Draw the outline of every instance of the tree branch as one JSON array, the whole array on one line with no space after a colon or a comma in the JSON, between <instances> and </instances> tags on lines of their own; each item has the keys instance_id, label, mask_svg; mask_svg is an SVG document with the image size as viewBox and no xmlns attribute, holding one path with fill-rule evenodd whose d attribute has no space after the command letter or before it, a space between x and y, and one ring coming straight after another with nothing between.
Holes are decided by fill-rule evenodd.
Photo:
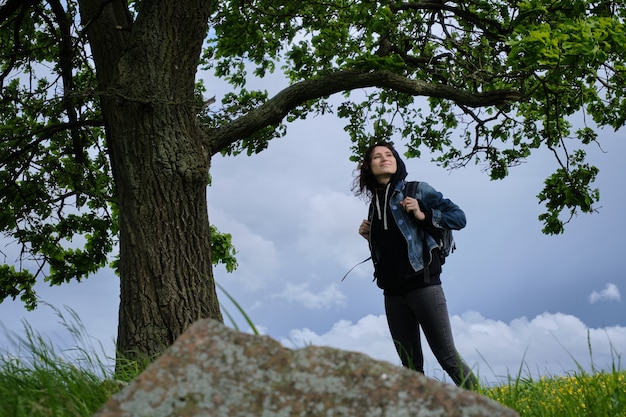
<instances>
[{"instance_id":1,"label":"tree branch","mask_svg":"<svg viewBox=\"0 0 626 417\"><path fill-rule=\"evenodd\" d=\"M5 79L13 70L18 58L18 52L20 48L20 39L19 35L21 22L27 14L31 6L35 4L37 0L8 0L2 5L0 5L0 29L9 33L12 28L13 38L13 51L3 58L4 71L0 75L0 92L3 88ZM12 19L13 14L17 15Z\"/></svg>"},{"instance_id":2,"label":"tree branch","mask_svg":"<svg viewBox=\"0 0 626 417\"><path fill-rule=\"evenodd\" d=\"M440 1L427 1L405 2L389 5L391 9L394 13L402 10L426 10L447 11L452 13L463 20L472 24L493 36L501 36L507 32L498 21L481 16L471 12L469 10L451 6L450 5ZM464 2L460 2L460 4L465 4Z\"/></svg>"},{"instance_id":3,"label":"tree branch","mask_svg":"<svg viewBox=\"0 0 626 417\"><path fill-rule=\"evenodd\" d=\"M211 154L216 154L238 140L244 139L262 128L280 123L289 112L299 105L308 101L326 97L339 92L370 87L386 88L414 96L425 96L450 100L462 105L470 107L481 107L502 104L507 102L523 100L523 96L520 92L510 89L493 91L481 93L472 93L449 86L429 83L418 80L413 80L387 70L366 72L347 70L330 74L314 79L305 80L285 88L265 103L244 115L232 121L210 131L207 140Z\"/></svg>"},{"instance_id":4,"label":"tree branch","mask_svg":"<svg viewBox=\"0 0 626 417\"><path fill-rule=\"evenodd\" d=\"M19 9L25 10L33 5L37 3L37 0L8 0L4 2L4 4L0 5L0 23L4 23L6 21Z\"/></svg>"}]
</instances>

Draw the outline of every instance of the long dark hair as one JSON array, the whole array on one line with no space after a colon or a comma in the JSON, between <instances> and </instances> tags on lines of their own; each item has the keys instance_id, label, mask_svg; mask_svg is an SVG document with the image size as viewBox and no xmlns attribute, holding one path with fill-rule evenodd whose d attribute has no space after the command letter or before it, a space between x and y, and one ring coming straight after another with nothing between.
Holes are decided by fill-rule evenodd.
<instances>
[{"instance_id":1,"label":"long dark hair","mask_svg":"<svg viewBox=\"0 0 626 417\"><path fill-rule=\"evenodd\" d=\"M369 146L365 151L362 159L357 168L357 172L352 189L357 196L363 196L369 200L379 185L375 177L372 172L371 165L371 157L375 147L382 146L388 148L392 153L396 160L397 170L390 180L392 187L400 180L403 180L407 175L406 166L391 142L379 142Z\"/></svg>"}]
</instances>

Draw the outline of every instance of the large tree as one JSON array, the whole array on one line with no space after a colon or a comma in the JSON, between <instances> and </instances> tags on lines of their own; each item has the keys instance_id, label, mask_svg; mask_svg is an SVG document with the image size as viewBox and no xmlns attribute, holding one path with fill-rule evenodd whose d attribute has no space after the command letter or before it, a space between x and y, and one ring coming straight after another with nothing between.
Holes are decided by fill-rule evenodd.
<instances>
[{"instance_id":1,"label":"large tree","mask_svg":"<svg viewBox=\"0 0 626 417\"><path fill-rule=\"evenodd\" d=\"M109 255L119 242L120 309L117 348L126 357L159 354L191 323L201 317L221 318L213 280L206 193L211 157L218 153L261 152L273 137L284 135L287 122L317 112L335 112L346 121L346 130L353 140L355 156L371 141L405 138L409 157L432 151L444 166L457 167L472 161L485 163L492 178L499 179L538 148L549 148L560 165L538 197L547 206L542 218L545 233L560 233L571 214L593 211L599 192L591 187L598 169L586 163L584 145L597 142L598 127L622 128L626 119L625 27L626 7L618 0L420 0L416 1L294 0L5 0L0 1L0 229L21 249L18 263L10 259L0 269L0 300L19 297L32 309L37 299L32 287L40 274L53 285L83 278L110 262ZM274 96L245 88L250 77L261 77L280 68L285 74L285 89ZM232 92L214 102L210 89L197 78L198 68L209 69L232 84ZM332 108L326 98L343 92L342 104ZM429 108L420 108L415 99L427 96Z\"/></svg>"}]
</instances>

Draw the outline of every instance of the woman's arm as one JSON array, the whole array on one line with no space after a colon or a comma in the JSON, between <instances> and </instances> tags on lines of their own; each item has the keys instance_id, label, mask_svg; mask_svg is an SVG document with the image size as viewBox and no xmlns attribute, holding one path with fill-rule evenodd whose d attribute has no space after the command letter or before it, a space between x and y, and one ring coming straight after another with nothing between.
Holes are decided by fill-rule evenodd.
<instances>
[{"instance_id":1,"label":"woman's arm","mask_svg":"<svg viewBox=\"0 0 626 417\"><path fill-rule=\"evenodd\" d=\"M461 208L449 199L443 197L443 194L425 182L420 182L418 194L424 207L422 208L428 212L427 217L432 217L432 225L436 227L455 230L460 230L466 226L466 218L465 214Z\"/></svg>"}]
</instances>

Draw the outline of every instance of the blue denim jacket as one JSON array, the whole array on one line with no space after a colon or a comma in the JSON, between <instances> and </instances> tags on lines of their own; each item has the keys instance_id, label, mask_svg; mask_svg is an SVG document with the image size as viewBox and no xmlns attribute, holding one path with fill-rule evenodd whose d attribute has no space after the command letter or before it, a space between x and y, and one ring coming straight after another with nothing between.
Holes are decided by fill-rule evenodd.
<instances>
[{"instance_id":1,"label":"blue denim jacket","mask_svg":"<svg viewBox=\"0 0 626 417\"><path fill-rule=\"evenodd\" d=\"M406 181L402 180L396 183L389 202L390 211L395 221L406 240L407 244L409 261L416 273L424 268L423 253L424 231L416 226L417 222L412 213L407 213L399 203L405 198ZM420 201L423 210L429 210L432 215L432 223L434 227L456 230L462 229L466 224L465 213L455 204L451 200L444 198L442 194L425 182L419 182L414 198ZM378 249L370 237L370 249L374 265L378 263ZM438 247L438 243L426 232L426 240L429 251L432 257L432 250ZM375 205L373 200L369 207L368 219L371 223L375 214Z\"/></svg>"}]
</instances>

